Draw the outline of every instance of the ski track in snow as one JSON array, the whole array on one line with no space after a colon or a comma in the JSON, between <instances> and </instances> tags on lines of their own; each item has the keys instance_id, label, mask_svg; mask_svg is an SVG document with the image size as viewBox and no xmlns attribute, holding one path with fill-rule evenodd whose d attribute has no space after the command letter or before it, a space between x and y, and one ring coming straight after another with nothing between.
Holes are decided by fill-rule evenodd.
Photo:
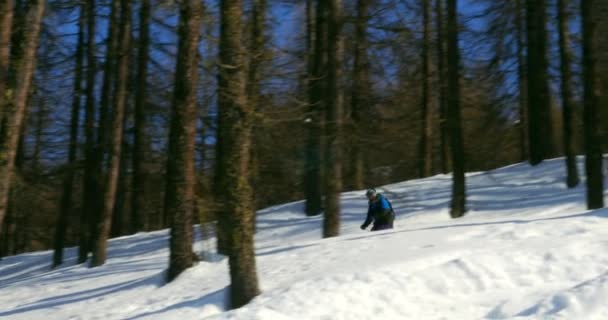
<instances>
[{"instance_id":1,"label":"ski track in snow","mask_svg":"<svg viewBox=\"0 0 608 320\"><path fill-rule=\"evenodd\" d=\"M358 230L365 217L366 202L362 191L343 193L341 237L320 240L322 217L304 217L302 202L290 203L258 211L256 242L257 267L262 294L245 307L226 312L224 303L229 281L226 258L214 255L188 270L172 283L164 284L165 270L168 263L168 230L134 235L110 240L108 264L94 269L75 264L76 248L67 249L65 266L49 271L52 252L34 252L6 258L0 262L0 319L345 319L608 319L608 256L602 253L608 252L608 209L585 211L584 184L572 190L566 189L563 159L552 159L534 168L522 163L488 172L469 173L467 178L468 214L463 219L450 220L447 208L451 190L451 176L443 175L389 185L378 188L388 196L398 214L396 229L372 233ZM198 234L195 249L200 253L214 246L214 239L202 240Z\"/></svg>"}]
</instances>

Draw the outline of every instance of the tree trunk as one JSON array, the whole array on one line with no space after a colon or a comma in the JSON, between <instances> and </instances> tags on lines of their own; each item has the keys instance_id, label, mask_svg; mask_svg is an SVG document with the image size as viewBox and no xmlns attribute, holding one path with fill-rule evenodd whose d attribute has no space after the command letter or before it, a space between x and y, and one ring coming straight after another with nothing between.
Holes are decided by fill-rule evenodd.
<instances>
[{"instance_id":1,"label":"tree trunk","mask_svg":"<svg viewBox=\"0 0 608 320\"><path fill-rule=\"evenodd\" d=\"M323 234L323 238L338 236L340 229L340 193L342 189L342 177L341 173L342 159L341 133L342 129L343 105L342 66L343 53L342 18L342 0L330 0L329 5L328 36L327 56L328 62L327 94L325 140L325 190Z\"/></svg>"},{"instance_id":2,"label":"tree trunk","mask_svg":"<svg viewBox=\"0 0 608 320\"><path fill-rule=\"evenodd\" d=\"M180 6L179 44L171 122L169 148L169 155L167 164L165 202L165 215L171 219L170 257L168 275L168 281L175 279L178 275L193 264L192 236L192 224L195 202L194 190L196 181L194 157L195 153L195 145L197 110L196 98L198 77L198 49L203 10L201 1L193 0L186 0Z\"/></svg>"},{"instance_id":3,"label":"tree trunk","mask_svg":"<svg viewBox=\"0 0 608 320\"><path fill-rule=\"evenodd\" d=\"M150 46L150 27L151 11L150 0L141 0L139 40L137 75L134 124L135 128L134 136L133 159L133 184L131 210L131 233L149 229L148 221L145 210L146 206L146 178L148 173L146 163L146 153L148 142L146 131L147 85L148 66Z\"/></svg>"},{"instance_id":4,"label":"tree trunk","mask_svg":"<svg viewBox=\"0 0 608 320\"><path fill-rule=\"evenodd\" d=\"M31 86L36 63L36 56L45 4L45 1L39 0L30 0L25 25L23 47L24 48L23 55L16 60L16 82L14 88L8 89L13 92L8 107L12 115L9 120L7 131L7 136L3 150L0 153L0 230L1 230L8 203L8 199L15 162L15 158L22 126L24 121L27 97L30 91ZM3 109L7 108L6 103Z\"/></svg>"},{"instance_id":5,"label":"tree trunk","mask_svg":"<svg viewBox=\"0 0 608 320\"><path fill-rule=\"evenodd\" d=\"M595 0L581 0L582 29L583 43L583 71L584 93L584 125L585 147L585 164L587 179L587 209L592 209L604 208L603 191L602 155L601 144L599 137L598 104L599 97L597 87L596 52L594 51L597 38L596 29L593 12Z\"/></svg>"},{"instance_id":6,"label":"tree trunk","mask_svg":"<svg viewBox=\"0 0 608 320\"><path fill-rule=\"evenodd\" d=\"M116 91L114 97L112 117L111 145L108 149L109 165L106 184L105 184L104 196L100 218L97 222L95 245L91 265L93 267L99 266L105 263L107 255L107 240L109 236L113 211L115 206L116 192L118 182L121 159L124 117L127 92L128 72L130 52L131 32L131 0L121 0L121 19L119 37L119 54L117 62L117 72Z\"/></svg>"},{"instance_id":7,"label":"tree trunk","mask_svg":"<svg viewBox=\"0 0 608 320\"><path fill-rule=\"evenodd\" d=\"M95 29L96 25L95 16L95 0L86 0L87 12L87 69L86 84L85 123L85 164L83 180L83 203L80 216L79 245L79 252L78 263L83 263L87 260L88 255L92 248L92 240L94 237L95 222L100 210L100 190L98 180L100 174L96 164L98 155L96 151L95 130L95 79L96 73L95 40Z\"/></svg>"},{"instance_id":8,"label":"tree trunk","mask_svg":"<svg viewBox=\"0 0 608 320\"><path fill-rule=\"evenodd\" d=\"M450 158L448 132L447 108L448 104L447 97L447 82L445 46L446 41L445 36L445 30L444 23L445 15L443 3L444 0L436 0L435 12L436 14L437 42L437 64L439 95L438 93L439 111L440 148L441 150L441 167L442 173L447 174L450 169Z\"/></svg>"},{"instance_id":9,"label":"tree trunk","mask_svg":"<svg viewBox=\"0 0 608 320\"><path fill-rule=\"evenodd\" d=\"M578 173L576 165L576 157L574 148L573 133L572 90L571 89L572 76L571 67L571 56L569 46L569 33L568 29L569 17L566 0L558 0L559 47L560 51L561 90L562 100L563 128L563 144L566 157L567 179L566 184L570 189L578 185L579 181Z\"/></svg>"},{"instance_id":10,"label":"tree trunk","mask_svg":"<svg viewBox=\"0 0 608 320\"><path fill-rule=\"evenodd\" d=\"M367 52L368 48L367 26L369 18L369 12L370 0L358 0L357 5L357 18L355 26L355 41L353 87L351 101L351 113L354 141L351 152L351 159L353 168L352 177L352 184L355 189L364 189L365 165L363 150L364 150L362 136L364 132L361 127L365 125L363 121L365 109L369 108L370 98L369 100L371 84L369 78L369 60Z\"/></svg>"},{"instance_id":11,"label":"tree trunk","mask_svg":"<svg viewBox=\"0 0 608 320\"><path fill-rule=\"evenodd\" d=\"M0 0L0 119L4 120L7 112L5 109L7 105L6 99L9 98L9 92L6 91L8 83L9 66L10 56L11 35L14 6L14 0Z\"/></svg>"},{"instance_id":12,"label":"tree trunk","mask_svg":"<svg viewBox=\"0 0 608 320\"><path fill-rule=\"evenodd\" d=\"M125 114L123 117L123 128L122 149L120 159L117 192L113 210L113 214L110 234L112 238L127 234L134 234L135 232L131 222L128 231L125 228L126 213L125 206L127 202L127 197L130 191L128 184L129 158L129 145L127 141L127 128L129 116ZM126 105L125 107L125 113L128 112Z\"/></svg>"},{"instance_id":13,"label":"tree trunk","mask_svg":"<svg viewBox=\"0 0 608 320\"><path fill-rule=\"evenodd\" d=\"M422 79L422 89L421 106L420 119L421 129L418 150L418 162L419 177L422 178L432 175L433 168L432 167L433 162L432 153L432 113L429 107L430 99L430 56L429 52L430 40L430 5L428 0L422 0L423 14L423 39L421 56L422 64L421 81Z\"/></svg>"},{"instance_id":14,"label":"tree trunk","mask_svg":"<svg viewBox=\"0 0 608 320\"><path fill-rule=\"evenodd\" d=\"M527 65L528 69L528 108L529 144L530 164L536 165L553 155L552 121L550 107L548 81L547 44L547 36L545 24L546 22L546 4L545 0L537 0L535 1L527 1L527 13L528 61Z\"/></svg>"},{"instance_id":15,"label":"tree trunk","mask_svg":"<svg viewBox=\"0 0 608 320\"><path fill-rule=\"evenodd\" d=\"M244 67L245 58L241 41L242 37L242 0L222 0L220 7L220 44L219 48L220 64L218 103L219 107L219 121L218 132L221 145L218 155L219 162L218 181L221 211L219 222L226 233L227 238L231 283L229 308L237 308L247 303L259 293L253 242L253 234L255 219L253 204L253 195L249 177L250 170L251 130L253 111L247 100Z\"/></svg>"},{"instance_id":16,"label":"tree trunk","mask_svg":"<svg viewBox=\"0 0 608 320\"><path fill-rule=\"evenodd\" d=\"M71 210L73 186L75 171L78 141L79 120L82 88L82 77L85 41L84 37L86 18L86 9L87 7L85 2L81 2L80 9L78 36L75 59L76 59L73 95L71 114L70 134L67 169L63 183L63 191L60 206L61 210L57 220L54 244L53 267L57 267L63 263L63 252L69 214Z\"/></svg>"},{"instance_id":17,"label":"tree trunk","mask_svg":"<svg viewBox=\"0 0 608 320\"><path fill-rule=\"evenodd\" d=\"M462 217L466 212L465 168L464 149L462 137L460 102L460 86L459 82L460 78L460 55L458 43L458 38L459 28L457 16L457 0L447 0L447 10L448 20L447 24L448 34L448 46L447 50L448 70L448 124L450 131L451 148L453 168L453 182L451 206L450 214L452 218Z\"/></svg>"},{"instance_id":18,"label":"tree trunk","mask_svg":"<svg viewBox=\"0 0 608 320\"><path fill-rule=\"evenodd\" d=\"M527 79L525 59L525 32L524 32L526 20L522 3L523 0L516 0L516 22L517 44L518 85L519 91L518 101L519 105L519 122L518 122L520 146L520 161L525 161L528 157L528 152L529 148L528 143L528 125L527 94Z\"/></svg>"},{"instance_id":19,"label":"tree trunk","mask_svg":"<svg viewBox=\"0 0 608 320\"><path fill-rule=\"evenodd\" d=\"M323 129L323 125L324 93L325 70L326 24L326 5L325 1L317 1L316 6L316 14L314 8L312 1L309 4L307 19L308 53L308 94L309 112L306 122L308 126L308 135L306 145L305 188L305 198L306 196L305 209L306 215L310 216L319 215L321 212L322 193L321 172L321 133Z\"/></svg>"},{"instance_id":20,"label":"tree trunk","mask_svg":"<svg viewBox=\"0 0 608 320\"><path fill-rule=\"evenodd\" d=\"M268 54L266 48L266 26L267 0L253 0L253 13L252 20L250 54L248 66L247 97L248 102L255 114L261 113L261 99L262 95L261 88L261 84L264 66L268 58ZM252 178L252 183L256 184L259 182L260 160L259 160L261 152L259 147L261 143L260 133L263 129L258 117L254 117L252 134L251 169L250 175Z\"/></svg>"}]
</instances>

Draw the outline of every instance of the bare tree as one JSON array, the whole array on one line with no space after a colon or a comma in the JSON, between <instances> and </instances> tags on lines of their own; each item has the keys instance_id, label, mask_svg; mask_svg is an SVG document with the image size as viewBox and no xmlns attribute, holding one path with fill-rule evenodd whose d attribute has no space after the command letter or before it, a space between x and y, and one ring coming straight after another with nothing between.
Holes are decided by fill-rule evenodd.
<instances>
[{"instance_id":1,"label":"bare tree","mask_svg":"<svg viewBox=\"0 0 608 320\"><path fill-rule=\"evenodd\" d=\"M519 106L518 110L519 116L518 128L519 128L520 161L525 161L528 157L528 125L527 96L527 68L525 58L525 36L525 26L526 22L524 8L522 4L522 0L515 0L516 2L515 8L516 12L517 61L518 71L518 100Z\"/></svg>"},{"instance_id":2,"label":"bare tree","mask_svg":"<svg viewBox=\"0 0 608 320\"><path fill-rule=\"evenodd\" d=\"M429 50L431 38L430 13L430 4L428 0L422 0L422 11L423 37L421 54L422 66L421 76L422 88L420 118L420 133L418 149L418 162L419 177L424 177L432 175L433 156L432 139L433 130L432 123L433 115L430 106L430 50Z\"/></svg>"},{"instance_id":3,"label":"bare tree","mask_svg":"<svg viewBox=\"0 0 608 320\"><path fill-rule=\"evenodd\" d=\"M195 197L194 190L196 181L194 161L197 111L196 110L196 91L198 79L198 49L203 10L201 1L195 0L186 0L180 4L179 43L171 121L169 147L169 155L167 163L165 199L165 216L171 218L170 258L169 262L168 281L175 279L178 275L193 264L192 237L192 222L195 203Z\"/></svg>"},{"instance_id":4,"label":"bare tree","mask_svg":"<svg viewBox=\"0 0 608 320\"><path fill-rule=\"evenodd\" d=\"M352 179L354 188L359 189L364 188L366 162L364 161L362 133L360 128L365 125L364 120L365 109L369 108L371 89L370 90L371 83L369 77L369 72L368 41L367 30L369 15L370 0L357 0L357 16L355 24L355 43L353 73L353 85L351 101L351 119L352 121L354 141L351 152L351 160L353 168Z\"/></svg>"},{"instance_id":5,"label":"bare tree","mask_svg":"<svg viewBox=\"0 0 608 320\"><path fill-rule=\"evenodd\" d=\"M547 43L546 20L546 0L526 1L527 15L527 41L528 97L528 104L529 148L530 162L533 166L538 164L552 155L554 151L552 132L552 123L548 82Z\"/></svg>"},{"instance_id":6,"label":"bare tree","mask_svg":"<svg viewBox=\"0 0 608 320\"><path fill-rule=\"evenodd\" d=\"M16 80L14 87L10 88L11 93L2 109L11 111L11 116L8 122L6 130L6 141L0 153L0 230L1 230L8 203L8 199L15 163L15 159L25 115L26 104L32 83L33 74L35 69L41 25L45 7L45 1L41 0L30 0L28 3L28 9L26 17L26 22L24 26L23 55L15 60Z\"/></svg>"},{"instance_id":7,"label":"bare tree","mask_svg":"<svg viewBox=\"0 0 608 320\"><path fill-rule=\"evenodd\" d=\"M325 149L324 166L325 172L324 176L325 184L323 237L331 237L339 235L340 223L340 193L342 189L342 156L341 135L343 119L343 108L342 65L344 47L342 31L343 18L342 13L342 0L329 0L329 8L327 52L328 71L327 82L327 101L325 115L326 124L325 129Z\"/></svg>"},{"instance_id":8,"label":"bare tree","mask_svg":"<svg viewBox=\"0 0 608 320\"><path fill-rule=\"evenodd\" d=\"M4 121L6 114L6 100L8 97L9 93L5 91L7 87L9 70L9 65L11 41L11 32L12 28L14 0L0 0L0 121Z\"/></svg>"},{"instance_id":9,"label":"bare tree","mask_svg":"<svg viewBox=\"0 0 608 320\"><path fill-rule=\"evenodd\" d=\"M63 191L61 199L61 211L58 215L54 243L53 267L56 267L63 263L63 252L67 227L68 219L72 206L72 199L76 162L78 138L78 134L80 110L82 90L82 81L85 39L86 17L86 2L82 1L80 5L80 9L78 27L78 37L75 57L76 61L75 70L71 115L70 132L67 169L63 183Z\"/></svg>"},{"instance_id":10,"label":"bare tree","mask_svg":"<svg viewBox=\"0 0 608 320\"><path fill-rule=\"evenodd\" d=\"M450 214L452 218L462 217L466 212L465 168L465 157L462 136L461 111L460 108L460 54L458 42L458 37L459 31L457 15L457 0L447 0L447 15L448 45L447 50L448 72L448 124L450 131L451 151L452 155L453 173L453 180L452 197Z\"/></svg>"},{"instance_id":11,"label":"bare tree","mask_svg":"<svg viewBox=\"0 0 608 320\"><path fill-rule=\"evenodd\" d=\"M562 111L563 119L563 145L566 157L567 179L566 183L569 188L575 187L579 182L578 171L576 165L576 157L574 148L573 131L573 121L572 92L571 85L572 81L571 62L571 55L569 45L569 30L568 32L569 17L566 0L558 0L558 20L559 40L560 60L561 82Z\"/></svg>"},{"instance_id":12,"label":"bare tree","mask_svg":"<svg viewBox=\"0 0 608 320\"><path fill-rule=\"evenodd\" d=\"M317 215L321 213L322 199L322 186L321 161L322 157L321 142L321 133L323 129L323 115L324 103L323 96L325 77L326 38L327 30L325 1L317 1L315 5L312 0L307 2L308 9L307 12L307 41L308 99L309 107L308 114L306 119L308 127L308 135L306 145L305 184L305 211L308 216Z\"/></svg>"},{"instance_id":13,"label":"bare tree","mask_svg":"<svg viewBox=\"0 0 608 320\"><path fill-rule=\"evenodd\" d=\"M147 219L144 212L145 206L147 168L146 152L148 140L146 132L147 84L148 68L150 44L150 29L151 9L150 0L142 0L139 17L139 41L137 67L137 78L135 102L135 112L134 121L135 129L134 133L133 160L132 164L133 170L133 184L131 208L131 233L147 229L148 225Z\"/></svg>"},{"instance_id":14,"label":"bare tree","mask_svg":"<svg viewBox=\"0 0 608 320\"><path fill-rule=\"evenodd\" d=\"M242 44L242 0L222 0L220 4L220 15L221 19L219 52L220 64L218 103L219 107L218 144L217 155L219 198L220 209L219 222L227 237L230 273L231 281L229 306L234 309L247 303L259 293L253 241L254 220L253 196L250 180L250 168L252 109L247 101L246 88L246 76L244 68L245 56Z\"/></svg>"},{"instance_id":15,"label":"bare tree","mask_svg":"<svg viewBox=\"0 0 608 320\"><path fill-rule=\"evenodd\" d=\"M99 195L100 191L98 180L99 171L96 166L98 154L96 151L95 130L95 107L96 99L95 94L96 56L95 35L96 25L95 0L86 0L87 12L87 64L86 87L85 117L84 121L85 129L85 159L83 181L83 203L80 216L79 241L79 250L78 263L83 263L87 260L88 255L92 248L92 240L94 236L95 223L100 207L100 199ZM114 7L114 1L112 11L118 10Z\"/></svg>"},{"instance_id":16,"label":"bare tree","mask_svg":"<svg viewBox=\"0 0 608 320\"><path fill-rule=\"evenodd\" d=\"M450 166L449 145L448 134L447 107L448 103L447 98L447 74L445 48L446 44L445 27L445 14L443 4L444 0L436 0L435 11L436 26L437 40L436 38L438 84L439 122L440 139L441 161L441 169L444 174L448 173Z\"/></svg>"},{"instance_id":17,"label":"bare tree","mask_svg":"<svg viewBox=\"0 0 608 320\"><path fill-rule=\"evenodd\" d=\"M117 66L116 91L114 97L114 106L112 114L111 146L108 150L109 154L109 163L107 179L105 186L103 203L100 218L96 223L96 235L91 266L99 266L105 263L107 255L107 240L109 236L116 196L120 167L123 142L124 119L127 94L128 70L130 53L131 35L131 0L121 0L121 16L119 36L119 54L117 62Z\"/></svg>"},{"instance_id":18,"label":"bare tree","mask_svg":"<svg viewBox=\"0 0 608 320\"><path fill-rule=\"evenodd\" d=\"M600 1L596 0L581 0L581 16L583 43L583 70L584 92L584 115L585 157L585 164L587 179L587 208L591 210L604 207L603 190L602 156L601 145L599 137L598 104L599 99L598 92L596 61L597 54L594 50L597 43L597 39L594 10Z\"/></svg>"}]
</instances>

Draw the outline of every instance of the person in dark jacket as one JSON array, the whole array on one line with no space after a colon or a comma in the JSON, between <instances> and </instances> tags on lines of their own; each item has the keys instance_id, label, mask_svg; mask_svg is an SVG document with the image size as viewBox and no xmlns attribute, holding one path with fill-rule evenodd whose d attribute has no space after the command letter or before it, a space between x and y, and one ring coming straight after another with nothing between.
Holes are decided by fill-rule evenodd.
<instances>
[{"instance_id":1,"label":"person in dark jacket","mask_svg":"<svg viewBox=\"0 0 608 320\"><path fill-rule=\"evenodd\" d=\"M369 201L367 216L365 222L361 225L361 229L365 230L373 221L373 225L371 231L375 231L388 229L392 229L395 216L394 212L390 203L382 194L376 192L374 188L366 190L366 195Z\"/></svg>"}]
</instances>

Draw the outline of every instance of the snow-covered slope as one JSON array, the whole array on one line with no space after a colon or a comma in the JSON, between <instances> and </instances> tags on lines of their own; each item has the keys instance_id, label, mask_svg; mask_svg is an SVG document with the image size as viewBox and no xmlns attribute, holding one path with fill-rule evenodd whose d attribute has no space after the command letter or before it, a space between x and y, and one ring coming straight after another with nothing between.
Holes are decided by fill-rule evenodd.
<instances>
[{"instance_id":1,"label":"snow-covered slope","mask_svg":"<svg viewBox=\"0 0 608 320\"><path fill-rule=\"evenodd\" d=\"M450 176L443 175L381 187L398 213L396 229L373 233L361 231L359 227L365 216L366 202L362 192L343 193L342 236L330 239L320 239L321 217L306 218L301 201L259 211L256 244L258 272L262 294L244 308L224 313L224 298L229 280L226 260L216 256L209 262L202 262L172 283L162 286L168 255L168 234L165 230L111 240L108 263L100 268L90 269L74 263L75 249L68 250L67 266L49 272L50 252L39 252L10 257L0 261L0 319L349 319L608 319L608 235L607 210L585 211L584 185L569 191L564 184L565 176L563 160L555 159L534 168L524 165L515 165L490 172L469 174L467 182L469 214L462 219L450 220L448 211L451 183ZM213 247L212 240L196 242L197 251Z\"/></svg>"}]
</instances>

